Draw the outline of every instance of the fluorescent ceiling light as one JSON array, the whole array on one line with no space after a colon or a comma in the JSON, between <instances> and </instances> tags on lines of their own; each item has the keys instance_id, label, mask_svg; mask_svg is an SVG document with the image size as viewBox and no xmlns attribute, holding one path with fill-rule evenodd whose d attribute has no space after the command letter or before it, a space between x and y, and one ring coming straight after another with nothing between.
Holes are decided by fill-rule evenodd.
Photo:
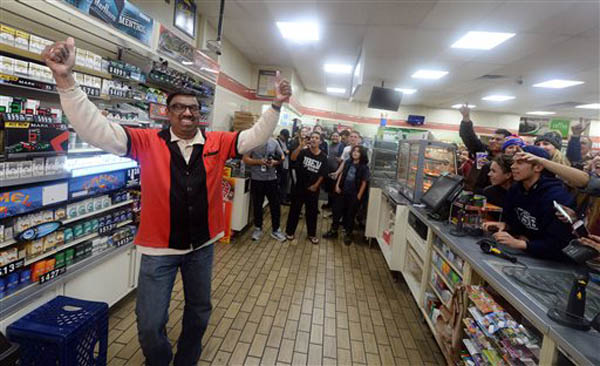
<instances>
[{"instance_id":1,"label":"fluorescent ceiling light","mask_svg":"<svg viewBox=\"0 0 600 366\"><path fill-rule=\"evenodd\" d=\"M535 84L534 83L533 87L552 88L557 89L569 87L584 84L584 82L582 81L565 80L557 79L552 79L554 80L549 80L541 83Z\"/></svg>"},{"instance_id":2,"label":"fluorescent ceiling light","mask_svg":"<svg viewBox=\"0 0 600 366\"><path fill-rule=\"evenodd\" d=\"M465 104L456 104L451 106L453 107L451 108L458 109L462 108ZM467 107L473 109L471 108L476 108L476 105L474 105L468 104Z\"/></svg>"},{"instance_id":3,"label":"fluorescent ceiling light","mask_svg":"<svg viewBox=\"0 0 600 366\"><path fill-rule=\"evenodd\" d=\"M438 79L448 74L448 72L446 71L434 70L427 70L421 69L423 70L419 70L412 75L412 78L425 79Z\"/></svg>"},{"instance_id":4,"label":"fluorescent ceiling light","mask_svg":"<svg viewBox=\"0 0 600 366\"><path fill-rule=\"evenodd\" d=\"M600 109L600 103L590 103L592 104L588 104L576 106L576 108L587 109Z\"/></svg>"},{"instance_id":5,"label":"fluorescent ceiling light","mask_svg":"<svg viewBox=\"0 0 600 366\"><path fill-rule=\"evenodd\" d=\"M331 87L327 87L327 92L332 93L345 93L346 91L346 89L342 88Z\"/></svg>"},{"instance_id":6,"label":"fluorescent ceiling light","mask_svg":"<svg viewBox=\"0 0 600 366\"><path fill-rule=\"evenodd\" d=\"M193 62L189 61L182 61L181 63L184 65L193 65Z\"/></svg>"},{"instance_id":7,"label":"fluorescent ceiling light","mask_svg":"<svg viewBox=\"0 0 600 366\"><path fill-rule=\"evenodd\" d=\"M395 88L395 91L401 92L402 94L407 95L413 94L418 91L416 89L404 88Z\"/></svg>"},{"instance_id":8,"label":"fluorescent ceiling light","mask_svg":"<svg viewBox=\"0 0 600 366\"><path fill-rule=\"evenodd\" d=\"M287 39L298 42L309 41L319 41L319 30L317 24L312 22L277 22L276 24L284 38Z\"/></svg>"},{"instance_id":9,"label":"fluorescent ceiling light","mask_svg":"<svg viewBox=\"0 0 600 366\"><path fill-rule=\"evenodd\" d=\"M470 31L450 47L454 48L473 49L485 50L489 50L495 47L509 39L513 37L515 33L486 32L485 32Z\"/></svg>"},{"instance_id":10,"label":"fluorescent ceiling light","mask_svg":"<svg viewBox=\"0 0 600 366\"><path fill-rule=\"evenodd\" d=\"M494 101L499 102L511 100L516 98L514 96L500 95L488 95L490 96L483 97L482 100L490 101Z\"/></svg>"},{"instance_id":11,"label":"fluorescent ceiling light","mask_svg":"<svg viewBox=\"0 0 600 366\"><path fill-rule=\"evenodd\" d=\"M544 111L530 111L532 112L528 112L525 114L532 115L538 115L543 116L548 115L552 115L556 114L556 112Z\"/></svg>"},{"instance_id":12,"label":"fluorescent ceiling light","mask_svg":"<svg viewBox=\"0 0 600 366\"><path fill-rule=\"evenodd\" d=\"M325 72L331 73L346 74L350 74L352 71L352 65L346 64L325 64L324 67Z\"/></svg>"}]
</instances>

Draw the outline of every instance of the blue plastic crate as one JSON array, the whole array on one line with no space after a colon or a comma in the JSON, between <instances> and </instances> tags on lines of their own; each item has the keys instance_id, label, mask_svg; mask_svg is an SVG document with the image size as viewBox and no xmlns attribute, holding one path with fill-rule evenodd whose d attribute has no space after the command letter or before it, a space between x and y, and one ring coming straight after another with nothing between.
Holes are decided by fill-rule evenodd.
<instances>
[{"instance_id":1,"label":"blue plastic crate","mask_svg":"<svg viewBox=\"0 0 600 366\"><path fill-rule=\"evenodd\" d=\"M48 365L73 366L101 366L106 365L108 334L108 307L107 303L86 301L62 296L59 296L26 315L10 325L7 329L7 335L11 341L18 343L21 348L22 366L44 366Z\"/></svg>"}]
</instances>

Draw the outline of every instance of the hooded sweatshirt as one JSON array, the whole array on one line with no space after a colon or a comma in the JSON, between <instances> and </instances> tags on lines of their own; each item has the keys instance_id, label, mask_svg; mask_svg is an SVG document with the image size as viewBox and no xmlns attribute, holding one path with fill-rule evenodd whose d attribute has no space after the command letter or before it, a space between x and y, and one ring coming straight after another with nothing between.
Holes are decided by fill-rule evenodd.
<instances>
[{"instance_id":1,"label":"hooded sweatshirt","mask_svg":"<svg viewBox=\"0 0 600 366\"><path fill-rule=\"evenodd\" d=\"M555 214L553 201L569 207L574 208L575 204L574 198L565 188L561 180L543 174L538 181L527 192L522 183L517 183L510 188L507 194L504 206L505 220L509 228L509 233L515 237L521 235L525 236L528 240L526 252L537 258L567 261L567 257L561 251L574 237L571 232L570 226L559 221Z\"/></svg>"}]
</instances>

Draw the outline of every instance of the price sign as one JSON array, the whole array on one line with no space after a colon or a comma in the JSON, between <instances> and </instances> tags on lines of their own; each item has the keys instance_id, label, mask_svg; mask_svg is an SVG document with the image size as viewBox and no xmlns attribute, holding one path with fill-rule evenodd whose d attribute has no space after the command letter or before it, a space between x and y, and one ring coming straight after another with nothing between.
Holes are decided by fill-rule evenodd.
<instances>
[{"instance_id":1,"label":"price sign","mask_svg":"<svg viewBox=\"0 0 600 366\"><path fill-rule=\"evenodd\" d=\"M130 168L126 173L126 186L129 187L136 186L140 185L140 171L139 167L134 167L136 168Z\"/></svg>"},{"instance_id":2,"label":"price sign","mask_svg":"<svg viewBox=\"0 0 600 366\"><path fill-rule=\"evenodd\" d=\"M99 235L105 235L112 232L115 229L117 225L116 223L112 223L112 224L105 225L101 227L100 227L98 231Z\"/></svg>"},{"instance_id":3,"label":"price sign","mask_svg":"<svg viewBox=\"0 0 600 366\"><path fill-rule=\"evenodd\" d=\"M81 85L80 87L84 92L90 96L100 96L100 91L98 88L88 87L90 86Z\"/></svg>"},{"instance_id":4,"label":"price sign","mask_svg":"<svg viewBox=\"0 0 600 366\"><path fill-rule=\"evenodd\" d=\"M132 238L131 237L127 237L119 240L115 242L114 241L114 246L117 247L119 247L127 244L131 242Z\"/></svg>"},{"instance_id":5,"label":"price sign","mask_svg":"<svg viewBox=\"0 0 600 366\"><path fill-rule=\"evenodd\" d=\"M123 90L111 88L109 90L109 95L118 97L123 98L128 98L128 91L124 90Z\"/></svg>"},{"instance_id":6,"label":"price sign","mask_svg":"<svg viewBox=\"0 0 600 366\"><path fill-rule=\"evenodd\" d=\"M20 269L24 267L25 259L26 258L23 258L19 260L0 267L0 278L8 275L14 272L15 271Z\"/></svg>"},{"instance_id":7,"label":"price sign","mask_svg":"<svg viewBox=\"0 0 600 366\"><path fill-rule=\"evenodd\" d=\"M40 285L45 283L58 277L66 272L66 267L62 266L44 274L39 277L39 283Z\"/></svg>"},{"instance_id":8,"label":"price sign","mask_svg":"<svg viewBox=\"0 0 600 366\"><path fill-rule=\"evenodd\" d=\"M130 72L127 71L121 68L113 66L114 65L109 65L108 70L109 73L116 76L124 78L130 78Z\"/></svg>"}]
</instances>

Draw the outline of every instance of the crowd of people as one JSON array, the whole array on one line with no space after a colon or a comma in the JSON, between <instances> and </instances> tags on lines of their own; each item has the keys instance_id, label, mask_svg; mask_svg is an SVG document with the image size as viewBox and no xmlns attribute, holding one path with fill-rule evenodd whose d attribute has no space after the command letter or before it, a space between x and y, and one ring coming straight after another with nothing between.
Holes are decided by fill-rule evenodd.
<instances>
[{"instance_id":1,"label":"crowd of people","mask_svg":"<svg viewBox=\"0 0 600 366\"><path fill-rule=\"evenodd\" d=\"M535 257L563 261L568 260L562 249L578 236L581 243L600 250L600 155L593 155L591 138L581 135L590 123L583 120L572 128L572 136L569 141L566 155L561 152L562 137L558 132L550 131L536 137L534 144L527 144L524 139L504 129L498 129L486 144L475 134L469 108L463 107L461 111L463 117L460 127L460 135L465 147L458 150L459 171L465 178L465 188L475 193L485 195L487 202L503 208L502 222L487 222L483 228L492 232L496 241L509 247L523 250ZM588 230L583 235L575 233L573 228L579 221ZM562 206L568 217L556 210L557 204ZM477 161L482 156L483 163Z\"/></svg>"},{"instance_id":2,"label":"crowd of people","mask_svg":"<svg viewBox=\"0 0 600 366\"><path fill-rule=\"evenodd\" d=\"M327 193L327 203L321 207L324 216L332 219L331 229L322 236L333 240L338 237L338 229L341 224L344 231L343 241L347 245L352 244L352 232L355 225L356 217L365 200L370 175L367 149L361 146L362 140L360 132L348 130L325 132L322 126L317 124L312 128L305 126L295 128L292 137L288 129L282 129L276 139L272 138L265 144L243 156L243 162L249 167L251 179L251 193L253 204L254 223L253 240L258 241L263 235L263 203L266 196L269 203L272 225L271 236L278 241L293 240L304 206L308 238L313 244L318 244L317 222L320 211L318 205L321 190ZM290 209L284 233L280 227L280 205L289 205Z\"/></svg>"}]
</instances>

